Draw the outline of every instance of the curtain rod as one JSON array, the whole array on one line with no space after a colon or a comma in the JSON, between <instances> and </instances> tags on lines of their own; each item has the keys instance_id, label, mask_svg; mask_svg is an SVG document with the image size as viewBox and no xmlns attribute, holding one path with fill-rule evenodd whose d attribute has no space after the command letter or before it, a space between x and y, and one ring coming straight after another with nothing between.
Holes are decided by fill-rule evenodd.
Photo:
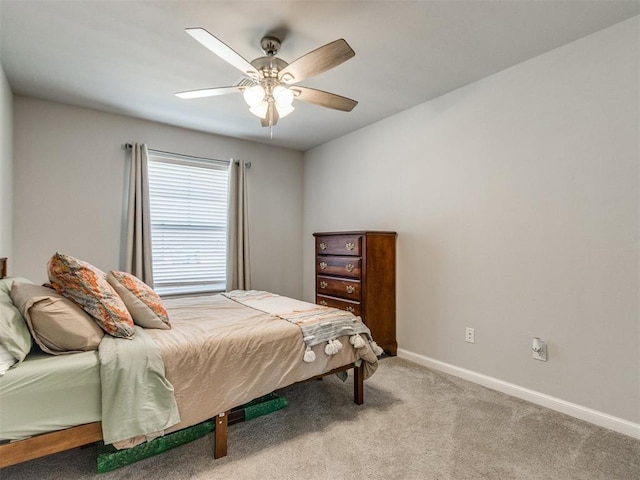
<instances>
[{"instance_id":1,"label":"curtain rod","mask_svg":"<svg viewBox=\"0 0 640 480\"><path fill-rule=\"evenodd\" d=\"M220 161L227 162L228 160L211 159L211 158L193 156L189 155L175 153L171 152L163 151L152 149L148 149L148 151L157 153L162 154L166 154L170 155L184 158L189 159L195 159L216 161ZM125 143L123 147L127 150L129 150L134 146L129 143ZM249 168L251 167L251 161L245 163L246 167ZM236 159L235 162L237 164L240 162Z\"/></svg>"}]
</instances>

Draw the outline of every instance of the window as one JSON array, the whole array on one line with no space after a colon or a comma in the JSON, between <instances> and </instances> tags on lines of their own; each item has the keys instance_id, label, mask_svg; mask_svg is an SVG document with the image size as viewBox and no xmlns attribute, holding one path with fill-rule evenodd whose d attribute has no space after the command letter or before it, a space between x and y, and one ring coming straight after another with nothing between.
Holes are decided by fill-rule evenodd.
<instances>
[{"instance_id":1,"label":"window","mask_svg":"<svg viewBox=\"0 0 640 480\"><path fill-rule=\"evenodd\" d=\"M152 256L155 289L160 295L224 291L226 283L226 253L228 162L203 159L165 153L149 150L148 160L150 213L152 236Z\"/></svg>"}]
</instances>

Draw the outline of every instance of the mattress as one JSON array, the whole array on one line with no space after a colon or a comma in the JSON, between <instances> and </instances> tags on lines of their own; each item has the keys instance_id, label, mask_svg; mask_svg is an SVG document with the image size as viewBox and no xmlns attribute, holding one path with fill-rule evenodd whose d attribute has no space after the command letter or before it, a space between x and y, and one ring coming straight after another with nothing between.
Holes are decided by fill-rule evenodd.
<instances>
[{"instance_id":1,"label":"mattress","mask_svg":"<svg viewBox=\"0 0 640 480\"><path fill-rule=\"evenodd\" d=\"M31 352L21 364L17 365L0 378L0 440L14 440L82 424L100 421L101 412L100 366L97 351L54 356L39 352Z\"/></svg>"}]
</instances>

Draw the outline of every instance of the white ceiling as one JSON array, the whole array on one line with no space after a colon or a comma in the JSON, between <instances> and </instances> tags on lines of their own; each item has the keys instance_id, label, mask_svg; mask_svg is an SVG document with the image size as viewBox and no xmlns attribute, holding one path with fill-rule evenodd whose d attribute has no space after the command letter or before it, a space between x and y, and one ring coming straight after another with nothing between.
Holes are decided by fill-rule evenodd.
<instances>
[{"instance_id":1,"label":"white ceiling","mask_svg":"<svg viewBox=\"0 0 640 480\"><path fill-rule=\"evenodd\" d=\"M301 150L306 150L636 15L640 14L640 1L593 0L346 1L228 1L0 0L0 61L14 93L136 117ZM269 139L269 129L260 127L259 119L250 114L240 94L181 101L174 92L235 84L241 77L239 72L192 39L183 29L198 26L208 30L248 60L261 56L260 39L267 33L278 32L284 41L279 56L289 62L318 47L343 37L357 53L353 59L301 84L359 100L358 106L349 114L295 101L296 111L279 122Z\"/></svg>"}]
</instances>

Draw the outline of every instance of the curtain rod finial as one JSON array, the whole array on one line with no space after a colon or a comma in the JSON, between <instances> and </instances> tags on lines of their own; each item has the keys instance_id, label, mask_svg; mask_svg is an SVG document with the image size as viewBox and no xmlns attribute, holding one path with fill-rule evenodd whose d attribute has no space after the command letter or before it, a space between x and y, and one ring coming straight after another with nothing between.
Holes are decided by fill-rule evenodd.
<instances>
[{"instance_id":1,"label":"curtain rod finial","mask_svg":"<svg viewBox=\"0 0 640 480\"><path fill-rule=\"evenodd\" d=\"M246 169L247 168L251 168L251 162L249 161L247 162L245 162ZM238 160L236 160L232 158L231 161L235 163L235 164L239 164L241 162Z\"/></svg>"}]
</instances>

